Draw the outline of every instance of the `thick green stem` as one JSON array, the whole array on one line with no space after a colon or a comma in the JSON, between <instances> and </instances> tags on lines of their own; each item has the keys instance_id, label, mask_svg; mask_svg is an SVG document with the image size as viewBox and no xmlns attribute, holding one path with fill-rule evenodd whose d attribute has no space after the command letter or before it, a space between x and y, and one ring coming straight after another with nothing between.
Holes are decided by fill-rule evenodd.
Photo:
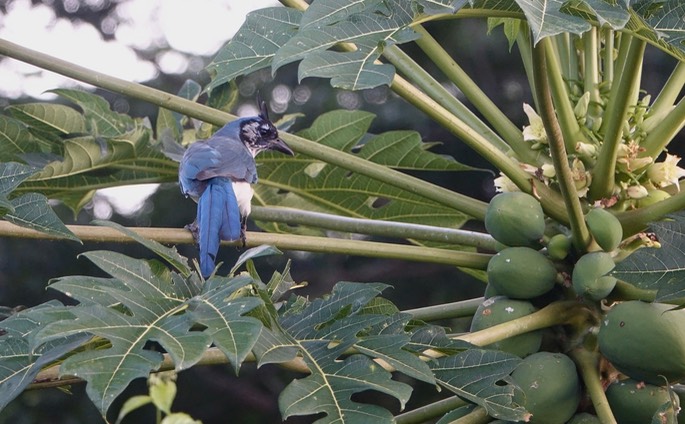
<instances>
[{"instance_id":1,"label":"thick green stem","mask_svg":"<svg viewBox=\"0 0 685 424\"><path fill-rule=\"evenodd\" d=\"M541 164L539 154L530 149L530 145L523 140L522 132L492 101L457 63L451 57L432 35L421 26L416 26L412 28L422 36L415 42L447 77L452 82L462 91L467 98L485 118L513 150L521 161L532 164Z\"/></svg>"},{"instance_id":2,"label":"thick green stem","mask_svg":"<svg viewBox=\"0 0 685 424\"><path fill-rule=\"evenodd\" d=\"M627 34L623 34L621 49L626 51L624 64L612 86L607 107L603 117L602 131L604 137L593 173L593 177L589 192L590 198L595 199L609 198L614 190L616 161L622 139L624 123L627 117L631 105L630 101L640 83L639 78L643 55L645 50L646 42L635 37L628 39Z\"/></svg>"},{"instance_id":3,"label":"thick green stem","mask_svg":"<svg viewBox=\"0 0 685 424\"><path fill-rule=\"evenodd\" d=\"M484 297L482 297L461 301L441 304L425 307L407 310L402 311L412 315L414 319L425 321L433 321L437 320L472 316L483 301Z\"/></svg>"},{"instance_id":4,"label":"thick green stem","mask_svg":"<svg viewBox=\"0 0 685 424\"><path fill-rule=\"evenodd\" d=\"M614 53L615 37L614 32L611 28L606 28L602 30L604 38L604 45L602 69L602 79L603 83L611 84L613 80L614 76Z\"/></svg>"},{"instance_id":5,"label":"thick green stem","mask_svg":"<svg viewBox=\"0 0 685 424\"><path fill-rule=\"evenodd\" d=\"M135 98L220 126L236 118L235 116L155 89L109 76L39 52L28 49L5 40L0 40L0 54L31 64L50 71L118 93ZM444 188L429 183L419 179L326 146L289 134L285 133L281 136L295 151L389 184L407 190L463 212L478 219L483 220L487 204ZM396 78L396 86L411 85L404 80Z\"/></svg>"},{"instance_id":6,"label":"thick green stem","mask_svg":"<svg viewBox=\"0 0 685 424\"><path fill-rule=\"evenodd\" d=\"M410 411L395 416L395 424L416 424L423 423L434 418L441 416L456 408L467 405L468 403L456 396L453 396Z\"/></svg>"},{"instance_id":7,"label":"thick green stem","mask_svg":"<svg viewBox=\"0 0 685 424\"><path fill-rule=\"evenodd\" d=\"M518 33L516 45L518 47L521 58L531 91L535 104L536 111L539 107L536 102L537 96L534 85L532 49L532 45L530 37L530 31L527 25L522 22L522 27Z\"/></svg>"},{"instance_id":8,"label":"thick green stem","mask_svg":"<svg viewBox=\"0 0 685 424\"><path fill-rule=\"evenodd\" d=\"M406 78L412 81L427 94L456 116L463 120L463 122L479 132L483 137L500 150L505 153L509 152L510 148L498 135L441 84L436 80L421 66L405 53L397 46L394 45L384 49L383 56Z\"/></svg>"},{"instance_id":9,"label":"thick green stem","mask_svg":"<svg viewBox=\"0 0 685 424\"><path fill-rule=\"evenodd\" d=\"M558 55L551 40L548 37L539 42L539 45L534 48L533 55L535 55L535 50L544 49L546 57L547 74L549 90L553 99L561 133L566 144L566 148L570 151L574 151L576 143L580 141L586 141L586 137L582 132L574 112L574 106L570 101L568 88L566 83L563 78ZM535 79L540 78L536 73ZM537 65L534 60L533 67ZM535 93L539 96L541 93Z\"/></svg>"},{"instance_id":10,"label":"thick green stem","mask_svg":"<svg viewBox=\"0 0 685 424\"><path fill-rule=\"evenodd\" d=\"M246 246L273 245L284 250L296 250L323 253L352 255L381 258L407 260L458 266L485 270L491 255L469 252L376 242L282 234L254 232L246 232ZM66 227L83 241L106 242L132 242L134 241L113 228L93 226L71 225ZM130 229L146 238L169 244L193 244L194 240L190 232L184 229L138 227ZM0 221L0 234L11 237L27 238L58 239L37 231L17 226L5 221ZM239 242L222 242L222 245L238 245Z\"/></svg>"},{"instance_id":11,"label":"thick green stem","mask_svg":"<svg viewBox=\"0 0 685 424\"><path fill-rule=\"evenodd\" d=\"M657 114L663 111L669 110L675 103L682 90L685 85L685 62L679 61L672 72L669 78L654 101L650 110L650 114Z\"/></svg>"},{"instance_id":12,"label":"thick green stem","mask_svg":"<svg viewBox=\"0 0 685 424\"><path fill-rule=\"evenodd\" d=\"M681 191L671 197L648 206L623 212L617 213L616 217L620 220L624 230L624 237L634 234L645 229L649 222L657 221L662 219L667 215L674 212L685 209L685 192L681 187Z\"/></svg>"},{"instance_id":13,"label":"thick green stem","mask_svg":"<svg viewBox=\"0 0 685 424\"><path fill-rule=\"evenodd\" d=\"M650 131L640 145L644 150L640 156L650 156L656 159L668 145L679 133L685 125L685 97L678 102L674 109L672 109L654 129Z\"/></svg>"},{"instance_id":14,"label":"thick green stem","mask_svg":"<svg viewBox=\"0 0 685 424\"><path fill-rule=\"evenodd\" d=\"M584 220L583 210L576 189L565 146L564 137L555 113L555 105L552 101L552 95L550 91L550 83L548 79L550 72L547 68L548 58L546 54L550 49L548 43L541 43L533 49L534 78L536 91L538 98L539 111L548 137L549 147L557 177L560 190L568 215L574 246L578 252L584 252L592 240Z\"/></svg>"},{"instance_id":15,"label":"thick green stem","mask_svg":"<svg viewBox=\"0 0 685 424\"><path fill-rule=\"evenodd\" d=\"M581 325L592 318L592 313L588 310L586 306L574 301L561 301L552 303L541 309L529 315L519 318L478 331L453 337L480 346L484 346L502 340L522 334L541 329L564 324L570 324Z\"/></svg>"},{"instance_id":16,"label":"thick green stem","mask_svg":"<svg viewBox=\"0 0 685 424\"><path fill-rule=\"evenodd\" d=\"M595 409L595 411L602 424L617 424L606 397L599 372L599 356L597 352L592 352L582 348L576 348L570 352L570 356L574 361L581 375L588 393Z\"/></svg>"},{"instance_id":17,"label":"thick green stem","mask_svg":"<svg viewBox=\"0 0 685 424\"><path fill-rule=\"evenodd\" d=\"M601 100L599 88L600 81L599 62L599 49L598 30L594 27L583 35L584 51L584 91L590 93L590 110L593 117L599 116L598 110Z\"/></svg>"},{"instance_id":18,"label":"thick green stem","mask_svg":"<svg viewBox=\"0 0 685 424\"><path fill-rule=\"evenodd\" d=\"M477 406L474 410L463 417L457 419L451 422L454 424L485 424L491 421L492 419L488 414L486 410L481 406Z\"/></svg>"},{"instance_id":19,"label":"thick green stem","mask_svg":"<svg viewBox=\"0 0 685 424\"><path fill-rule=\"evenodd\" d=\"M400 222L354 218L290 208L253 206L250 218L256 220L262 220L272 222L280 222L297 225L309 226L343 232L409 239L439 242L443 243L464 245L492 251L496 250L496 242L489 234L472 231Z\"/></svg>"}]
</instances>

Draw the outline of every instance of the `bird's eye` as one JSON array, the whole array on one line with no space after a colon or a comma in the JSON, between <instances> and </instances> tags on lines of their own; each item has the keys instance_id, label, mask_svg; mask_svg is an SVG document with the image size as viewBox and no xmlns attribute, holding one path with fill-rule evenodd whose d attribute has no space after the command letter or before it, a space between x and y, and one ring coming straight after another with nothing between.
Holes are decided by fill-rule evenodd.
<instances>
[{"instance_id":1,"label":"bird's eye","mask_svg":"<svg viewBox=\"0 0 685 424\"><path fill-rule=\"evenodd\" d=\"M259 130L261 136L266 136L270 134L271 130L271 128L266 126L261 126L260 125Z\"/></svg>"}]
</instances>

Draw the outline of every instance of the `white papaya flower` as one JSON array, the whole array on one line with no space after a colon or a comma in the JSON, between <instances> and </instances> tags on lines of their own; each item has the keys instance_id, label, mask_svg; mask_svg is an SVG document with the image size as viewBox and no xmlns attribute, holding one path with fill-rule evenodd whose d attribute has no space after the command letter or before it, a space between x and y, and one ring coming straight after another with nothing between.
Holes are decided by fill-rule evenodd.
<instances>
[{"instance_id":1,"label":"white papaya flower","mask_svg":"<svg viewBox=\"0 0 685 424\"><path fill-rule=\"evenodd\" d=\"M654 185L662 188L673 184L679 189L678 182L680 178L685 177L685 169L678 167L677 165L681 158L675 155L667 154L665 160L662 162L655 163L651 165L647 172L648 177Z\"/></svg>"},{"instance_id":2,"label":"white papaya flower","mask_svg":"<svg viewBox=\"0 0 685 424\"><path fill-rule=\"evenodd\" d=\"M530 125L523 127L523 136L525 141L529 141L535 143L547 144L548 141L542 120L535 110L528 104L524 103L523 106L524 111L528 117Z\"/></svg>"}]
</instances>

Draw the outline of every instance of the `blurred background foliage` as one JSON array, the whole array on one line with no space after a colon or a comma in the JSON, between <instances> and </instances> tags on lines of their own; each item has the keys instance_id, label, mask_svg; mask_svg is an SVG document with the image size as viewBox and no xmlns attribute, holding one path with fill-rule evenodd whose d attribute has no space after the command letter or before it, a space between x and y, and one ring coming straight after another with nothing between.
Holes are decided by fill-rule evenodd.
<instances>
[{"instance_id":1,"label":"blurred background foliage","mask_svg":"<svg viewBox=\"0 0 685 424\"><path fill-rule=\"evenodd\" d=\"M298 84L295 63L281 68L274 77L267 69L237 80L240 97L235 113L242 114L254 112L256 91L268 101L274 121L284 114L302 114L290 131L308 127L321 112L336 109L362 109L378 115L371 128L372 133L402 129L417 130L425 140L442 142L432 151L457 158L460 162L479 168L491 167L453 136L384 87L358 92L333 89L326 80L307 79ZM400 308L456 301L481 295L485 286L454 268L432 264L297 252L289 252L279 258L269 257L256 264L266 280L270 270L282 269L287 260L292 260L292 274L295 280L309 282L302 294L319 295L326 292L338 281L383 282L395 287L384 294ZM228 366L196 367L178 375L179 394L172 410L186 412L205 423L223 423L230 416L231 422L250 423L280 422L276 398L292 375L275 367L256 368L247 363L242 369L239 381ZM483 20L462 19L457 21L434 22L425 26L495 103L521 128L526 122L521 103L533 103L516 46L509 52L507 41L499 29L488 35L486 24ZM0 306L15 307L36 305L59 296L46 287L50 279L67 275L97 275L99 271L87 260L77 258L81 252L99 249L119 251L133 257L150 257L150 253L139 245L80 244L65 241L27 240L0 238ZM133 212L119 210L109 196L97 195L92 204L74 217L68 209L60 205L54 206L65 223L87 224L96 217L109 219L127 226L182 227L194 219L195 205L182 197L176 184L163 184ZM100 423L100 415L84 394L84 385L65 391L55 389L24 393L0 413L0 423ZM68 20L74 25L89 25L97 30L102 40L108 43L117 43L117 27L131 24L121 9L122 5L149 0L0 0L0 35L14 8L49 8L57 20ZM188 78L204 85L210 81L204 67L212 60L212 54L182 53L186 65L169 70L163 63L164 55L174 49L165 39L157 39L154 43L133 49L137 58L154 66L153 78L142 83L174 94ZM494 195L493 172L472 171L455 173L414 173L437 184L482 200L487 200ZM643 87L654 94L668 76L676 61L650 46L645 58ZM114 110L155 121L158 107L107 92L95 91L110 102ZM458 97L464 98L411 43L402 47ZM37 100L24 93L10 95L0 91L0 107ZM135 382L110 410L117 411L124 400L132 395L146 393L145 381ZM154 416L152 408L131 414L124 422L151 422ZM222 253L224 262L232 263L241 252L226 247ZM196 257L195 246L178 246L182 255ZM468 327L468 322L443 322L457 332ZM204 3L187 2L185 8L201 8ZM292 418L288 423L309 422L312 418ZM0 74L10 60L0 57ZM118 190L117 197L127 199L127 189ZM479 223L465 225L467 229L481 229ZM398 407L389 400L389 408L396 411Z\"/></svg>"}]
</instances>

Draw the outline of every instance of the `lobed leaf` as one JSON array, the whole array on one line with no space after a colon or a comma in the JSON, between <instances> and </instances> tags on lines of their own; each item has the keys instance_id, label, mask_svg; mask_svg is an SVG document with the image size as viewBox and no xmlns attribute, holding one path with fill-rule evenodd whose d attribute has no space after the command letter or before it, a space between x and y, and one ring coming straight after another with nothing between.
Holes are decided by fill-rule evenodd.
<instances>
[{"instance_id":1,"label":"lobed leaf","mask_svg":"<svg viewBox=\"0 0 685 424\"><path fill-rule=\"evenodd\" d=\"M656 234L661 246L660 248L641 248L616 265L611 274L617 278L632 284L639 288L657 291L656 301L664 301L685 298L685 269L682 258L685 257L685 212L680 212L671 216L668 220L652 223L650 227Z\"/></svg>"},{"instance_id":2,"label":"lobed leaf","mask_svg":"<svg viewBox=\"0 0 685 424\"><path fill-rule=\"evenodd\" d=\"M342 282L335 285L329 297L308 302L303 299L294 299L263 334L254 349L260 364L290 360L299 353L312 373L308 376L291 382L279 396L279 404L284 419L297 415L325 414L317 423L343 422L358 423L369 422L390 423L393 419L389 411L381 407L357 402L350 398L353 394L369 390L379 391L397 398L403 408L411 392L410 386L393 380L390 374L370 358L378 358L393 361L404 361L411 353L402 349L410 337L402 331L409 316L389 316L365 313L367 306L387 285L375 283L366 284ZM418 358L407 362L405 369L428 382L432 377L415 362ZM361 348L365 354L345 355L357 343L364 344Z\"/></svg>"},{"instance_id":3,"label":"lobed leaf","mask_svg":"<svg viewBox=\"0 0 685 424\"><path fill-rule=\"evenodd\" d=\"M56 89L49 91L77 104L82 109L86 127L93 136L108 137L113 137L125 134L134 128L134 120L127 115L118 113L111 110L108 102L103 98L94 94L80 90L64 89Z\"/></svg>"},{"instance_id":4,"label":"lobed leaf","mask_svg":"<svg viewBox=\"0 0 685 424\"><path fill-rule=\"evenodd\" d=\"M100 349L77 352L65 359L60 368L61 375L73 375L87 380L87 394L104 414L115 398L136 378L145 377L160 366L163 358L158 349L151 349L151 342L157 343L172 359L177 370L185 369L196 363L212 342L227 354L237 368L256 340L261 324L258 320L241 316L261 303L257 298L232 298L237 290L250 283L252 279L244 278L225 281L220 284L206 284L201 288L193 278L188 279L168 270L155 261L136 260L115 252L97 251L83 254L113 278L96 278L77 276L64 277L52 284L51 288L61 291L79 301L79 305L68 308L71 318L50 321L31 338L31 345L38 349L55 340L86 335L100 338L110 343Z\"/></svg>"},{"instance_id":5,"label":"lobed leaf","mask_svg":"<svg viewBox=\"0 0 685 424\"><path fill-rule=\"evenodd\" d=\"M17 225L29 228L59 237L68 239L80 242L80 239L69 230L59 218L50 206L46 197L37 193L28 193L10 201L13 210L4 215L4 219Z\"/></svg>"},{"instance_id":6,"label":"lobed leaf","mask_svg":"<svg viewBox=\"0 0 685 424\"><path fill-rule=\"evenodd\" d=\"M440 358L429 364L441 386L445 387L462 398L485 408L489 415L497 419L517 421L526 421L530 414L523 407L513 403L515 386L509 382L508 376L522 360L517 356L499 351L473 348L450 356Z\"/></svg>"}]
</instances>

